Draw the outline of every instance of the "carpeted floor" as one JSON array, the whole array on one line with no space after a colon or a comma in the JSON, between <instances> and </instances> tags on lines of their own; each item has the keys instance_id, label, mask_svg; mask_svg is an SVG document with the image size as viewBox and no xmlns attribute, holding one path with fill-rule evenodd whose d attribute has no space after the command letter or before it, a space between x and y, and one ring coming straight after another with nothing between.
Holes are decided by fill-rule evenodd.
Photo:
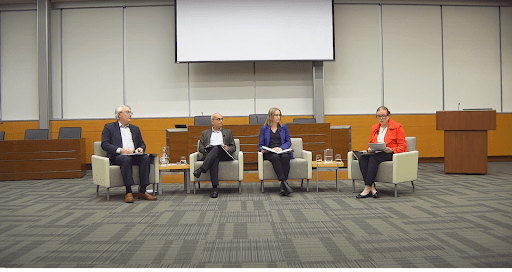
<instances>
[{"instance_id":1,"label":"carpeted floor","mask_svg":"<svg viewBox=\"0 0 512 272\"><path fill-rule=\"evenodd\" d=\"M345 180L340 183L340 192L336 191L334 181L320 181L320 191L305 192L298 180L290 183L296 192L288 197L278 196L278 182L267 182L262 194L258 182L243 183L242 193L238 194L237 183L221 183L219 198L210 199L210 184L203 184L197 194L185 194L182 184L164 184L163 193L156 202L137 200L132 204L124 204L124 188L111 189L111 199L107 202L104 188L97 197L90 170L82 179L57 180L15 181L1 182L0 217L0 267L192 267L278 267L289 268L344 267L387 268L391 267L414 268L458 267L463 268L512 267L512 162L491 162L488 175L445 175L442 164L419 164L419 176L414 193L409 182L398 185L398 198L394 197L393 184L376 184L381 197L377 199L355 199L355 195L363 189L362 181L357 184L356 193L352 193L352 182Z\"/></svg>"}]
</instances>

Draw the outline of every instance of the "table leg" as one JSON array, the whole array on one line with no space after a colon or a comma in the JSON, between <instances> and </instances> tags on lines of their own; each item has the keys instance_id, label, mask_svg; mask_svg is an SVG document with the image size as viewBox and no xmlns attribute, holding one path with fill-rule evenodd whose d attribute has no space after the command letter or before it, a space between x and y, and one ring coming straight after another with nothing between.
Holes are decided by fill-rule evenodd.
<instances>
[{"instance_id":1,"label":"table leg","mask_svg":"<svg viewBox=\"0 0 512 272\"><path fill-rule=\"evenodd\" d=\"M190 193L190 169L184 169L184 186L187 193Z\"/></svg>"},{"instance_id":2,"label":"table leg","mask_svg":"<svg viewBox=\"0 0 512 272\"><path fill-rule=\"evenodd\" d=\"M317 167L316 170L316 187L318 193L319 190L318 189L319 175L319 167Z\"/></svg>"},{"instance_id":3,"label":"table leg","mask_svg":"<svg viewBox=\"0 0 512 272\"><path fill-rule=\"evenodd\" d=\"M339 177L339 168L336 168L336 187L338 193L339 191L338 181Z\"/></svg>"},{"instance_id":4,"label":"table leg","mask_svg":"<svg viewBox=\"0 0 512 272\"><path fill-rule=\"evenodd\" d=\"M162 171L159 171L160 179L160 184L158 184L157 189L158 187L157 191L158 189L158 195L162 195L162 189L163 191L162 186L163 188L162 183Z\"/></svg>"}]
</instances>

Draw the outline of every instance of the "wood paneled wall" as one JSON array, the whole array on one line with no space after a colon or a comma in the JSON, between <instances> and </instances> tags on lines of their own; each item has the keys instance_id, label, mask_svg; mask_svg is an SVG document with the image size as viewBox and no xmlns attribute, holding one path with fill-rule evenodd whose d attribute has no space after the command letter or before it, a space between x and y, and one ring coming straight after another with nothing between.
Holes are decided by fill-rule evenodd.
<instances>
[{"instance_id":1,"label":"wood paneled wall","mask_svg":"<svg viewBox=\"0 0 512 272\"><path fill-rule=\"evenodd\" d=\"M420 158L440 158L444 156L444 138L443 131L436 131L436 114L422 114L400 115L391 115L394 120L403 124L406 135L417 136L417 148L420 152ZM131 122L140 127L149 153L160 153L161 147L166 146L166 128L173 128L175 124L182 124L193 125L194 118L158 118L154 119L135 119ZM332 125L351 125L352 150L365 149L370 137L370 127L377 122L374 115L337 115L325 117L326 121ZM93 153L93 141L101 141L101 133L105 123L114 122L113 118L103 120L56 120L50 122L51 138L57 139L60 127L71 127L78 126L82 127L82 137L86 139L86 162L90 164L90 158ZM489 131L488 156L512 156L512 142L509 137L512 133L512 113L498 113L496 118L497 130ZM25 129L38 129L38 121L5 121L0 123L0 131L6 131L5 140L23 140ZM249 124L249 117L225 117L224 125ZM292 122L294 118L305 118L313 116L283 116L283 122Z\"/></svg>"},{"instance_id":2,"label":"wood paneled wall","mask_svg":"<svg viewBox=\"0 0 512 272\"><path fill-rule=\"evenodd\" d=\"M396 121L402 124L407 136L417 136L417 149L421 158L440 158L444 156L444 132L436 130L436 114L428 114L420 115L416 114L406 115L393 115L392 113L391 118ZM375 115L339 115L335 116L326 116L326 121L334 125L352 125L352 149L356 150L365 149L367 144L370 139L370 132L371 126L377 122ZM510 135L512 135L512 113L498 113L496 117L496 130L489 131L488 148L488 156L512 156L512 141L510 141Z\"/></svg>"}]
</instances>

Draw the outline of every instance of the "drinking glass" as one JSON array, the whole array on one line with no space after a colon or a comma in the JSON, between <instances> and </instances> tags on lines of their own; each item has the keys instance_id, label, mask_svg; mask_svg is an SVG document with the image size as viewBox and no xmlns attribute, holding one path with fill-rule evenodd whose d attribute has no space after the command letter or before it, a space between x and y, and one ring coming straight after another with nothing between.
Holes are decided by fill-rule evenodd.
<instances>
[{"instance_id":1,"label":"drinking glass","mask_svg":"<svg viewBox=\"0 0 512 272\"><path fill-rule=\"evenodd\" d=\"M335 159L338 164L341 163L342 159L341 158L341 154L336 154L335 157Z\"/></svg>"},{"instance_id":2,"label":"drinking glass","mask_svg":"<svg viewBox=\"0 0 512 272\"><path fill-rule=\"evenodd\" d=\"M325 163L328 163L329 164L333 162L333 149L325 149L324 152L324 159Z\"/></svg>"},{"instance_id":3,"label":"drinking glass","mask_svg":"<svg viewBox=\"0 0 512 272\"><path fill-rule=\"evenodd\" d=\"M316 158L317 163L321 163L322 161L322 155L320 154L318 154L317 153Z\"/></svg>"},{"instance_id":4,"label":"drinking glass","mask_svg":"<svg viewBox=\"0 0 512 272\"><path fill-rule=\"evenodd\" d=\"M167 154L167 147L165 146L163 147L162 148L162 149L160 157L160 165L167 165L169 162L169 158Z\"/></svg>"},{"instance_id":5,"label":"drinking glass","mask_svg":"<svg viewBox=\"0 0 512 272\"><path fill-rule=\"evenodd\" d=\"M186 165L187 163L186 157L185 156L181 156L180 159L180 164L182 165Z\"/></svg>"}]
</instances>

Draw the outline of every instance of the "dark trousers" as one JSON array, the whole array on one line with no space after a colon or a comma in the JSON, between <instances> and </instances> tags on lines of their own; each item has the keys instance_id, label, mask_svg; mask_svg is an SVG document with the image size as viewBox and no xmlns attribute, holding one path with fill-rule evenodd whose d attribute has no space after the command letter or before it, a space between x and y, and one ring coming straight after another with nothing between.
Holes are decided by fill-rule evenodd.
<instances>
[{"instance_id":1,"label":"dark trousers","mask_svg":"<svg viewBox=\"0 0 512 272\"><path fill-rule=\"evenodd\" d=\"M359 163L360 169L364 179L365 185L373 185L375 181L376 176L379 164L384 161L391 161L393 157L392 158L392 153L379 152L374 154L368 155L364 155L359 158Z\"/></svg>"},{"instance_id":2,"label":"dark trousers","mask_svg":"<svg viewBox=\"0 0 512 272\"><path fill-rule=\"evenodd\" d=\"M287 152L289 153L278 154L271 152L267 152L263 153L263 155L264 160L269 160L272 164L275 172L278 178L278 180L282 181L286 181L288 178L289 171L290 169L290 165L291 153Z\"/></svg>"},{"instance_id":3,"label":"dark trousers","mask_svg":"<svg viewBox=\"0 0 512 272\"><path fill-rule=\"evenodd\" d=\"M210 170L210 174L211 178L212 186L217 186L219 183L219 171L218 167L219 165L219 161L223 161L223 159L219 157L220 152L224 152L223 151L219 149L224 147L222 146L218 146L220 147L215 147L210 150L206 155L204 159L204 161L201 167L204 171L203 172Z\"/></svg>"},{"instance_id":4,"label":"dark trousers","mask_svg":"<svg viewBox=\"0 0 512 272\"><path fill-rule=\"evenodd\" d=\"M146 186L149 185L150 159L150 155L137 155L131 156L123 155L119 155L113 158L112 163L120 166L122 176L126 187L130 187L130 186L135 184L133 178L133 172L132 165L139 165L140 192L142 193L146 192Z\"/></svg>"}]
</instances>

